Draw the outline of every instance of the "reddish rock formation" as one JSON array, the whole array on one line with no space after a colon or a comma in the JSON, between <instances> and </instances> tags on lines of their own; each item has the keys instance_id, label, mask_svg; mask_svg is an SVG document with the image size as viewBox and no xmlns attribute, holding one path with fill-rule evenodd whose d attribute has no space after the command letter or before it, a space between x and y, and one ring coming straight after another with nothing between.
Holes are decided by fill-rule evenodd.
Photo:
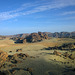
<instances>
[{"instance_id":1,"label":"reddish rock formation","mask_svg":"<svg viewBox=\"0 0 75 75\"><path fill-rule=\"evenodd\" d=\"M9 55L5 52L0 50L0 64L4 62L5 60L6 62L6 59L8 56Z\"/></svg>"},{"instance_id":2,"label":"reddish rock formation","mask_svg":"<svg viewBox=\"0 0 75 75\"><path fill-rule=\"evenodd\" d=\"M0 67L1 69L2 65L6 60L8 56L9 55L5 52L0 50Z\"/></svg>"},{"instance_id":3,"label":"reddish rock formation","mask_svg":"<svg viewBox=\"0 0 75 75\"><path fill-rule=\"evenodd\" d=\"M43 32L39 32L37 33L32 33L28 36L26 38L27 42L36 42L41 41L45 39L48 39L48 36L47 35L42 33Z\"/></svg>"},{"instance_id":4,"label":"reddish rock formation","mask_svg":"<svg viewBox=\"0 0 75 75\"><path fill-rule=\"evenodd\" d=\"M26 38L22 37L16 37L10 38L15 41L17 41L14 43L21 43L32 42L36 42L41 41L45 39L49 39L48 35L44 34L46 33L39 32L37 33L32 33L28 36L24 37Z\"/></svg>"}]
</instances>

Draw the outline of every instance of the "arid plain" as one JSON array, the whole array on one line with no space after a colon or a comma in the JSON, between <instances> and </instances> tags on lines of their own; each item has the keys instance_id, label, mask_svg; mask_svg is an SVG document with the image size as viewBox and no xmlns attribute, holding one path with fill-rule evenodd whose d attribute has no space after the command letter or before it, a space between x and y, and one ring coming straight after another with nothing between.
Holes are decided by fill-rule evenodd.
<instances>
[{"instance_id":1,"label":"arid plain","mask_svg":"<svg viewBox=\"0 0 75 75\"><path fill-rule=\"evenodd\" d=\"M8 61L8 60L4 62L0 68L1 72L7 73L5 74L8 75L75 75L75 59L73 59L73 60L68 57L67 57L63 55L67 52L69 54L73 53L71 52L75 53L74 51L68 50L60 50L50 49L51 46L51 48L53 47L60 46L65 43L75 43L75 40L70 38L52 38L48 40L44 40L40 42L32 43L19 44L15 44L13 40L11 40L8 38L7 38L3 40L0 40L0 50L5 51L3 52L7 52L8 56L10 57L10 61ZM60 54L54 54L54 51L56 51ZM22 57L25 53L26 54L25 56L27 57L23 58ZM12 57L16 57L14 58L12 60ZM16 61L13 60L15 59ZM7 59L9 59L8 57Z\"/></svg>"}]
</instances>

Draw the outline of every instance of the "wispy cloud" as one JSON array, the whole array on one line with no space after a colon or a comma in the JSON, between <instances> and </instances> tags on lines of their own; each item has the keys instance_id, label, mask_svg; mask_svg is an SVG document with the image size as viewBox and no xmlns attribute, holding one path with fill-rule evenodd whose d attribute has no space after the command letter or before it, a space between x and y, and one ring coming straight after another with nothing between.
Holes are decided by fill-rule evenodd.
<instances>
[{"instance_id":1,"label":"wispy cloud","mask_svg":"<svg viewBox=\"0 0 75 75\"><path fill-rule=\"evenodd\" d=\"M70 16L72 17L67 17L63 19L65 20L75 20L75 16Z\"/></svg>"},{"instance_id":2,"label":"wispy cloud","mask_svg":"<svg viewBox=\"0 0 75 75\"><path fill-rule=\"evenodd\" d=\"M68 15L75 14L75 11L67 11L69 12L65 12L60 15Z\"/></svg>"},{"instance_id":3,"label":"wispy cloud","mask_svg":"<svg viewBox=\"0 0 75 75\"><path fill-rule=\"evenodd\" d=\"M44 11L48 10L55 9L63 8L69 6L75 6L75 0L51 0L53 1L47 0L49 1L45 0L40 1L39 3L39 1L32 3L26 3L20 6L22 7L18 8L15 10L5 12L1 12L0 15L0 20L5 20L13 18L24 15L26 15L30 14ZM72 14L75 13L75 12L65 12L64 15L68 14Z\"/></svg>"}]
</instances>

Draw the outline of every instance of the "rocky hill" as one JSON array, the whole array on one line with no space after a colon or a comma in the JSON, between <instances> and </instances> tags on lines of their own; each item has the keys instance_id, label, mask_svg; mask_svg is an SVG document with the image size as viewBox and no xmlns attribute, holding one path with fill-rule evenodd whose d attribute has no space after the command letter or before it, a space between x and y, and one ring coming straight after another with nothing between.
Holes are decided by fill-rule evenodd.
<instances>
[{"instance_id":1,"label":"rocky hill","mask_svg":"<svg viewBox=\"0 0 75 75\"><path fill-rule=\"evenodd\" d=\"M46 36L50 37L63 38L75 38L75 31L73 32L57 32L53 33L49 32L40 32L43 34L48 35ZM29 33L25 33L23 34L19 34L8 36L9 37L19 37L24 38L30 35ZM31 34L32 34L32 33L31 32Z\"/></svg>"},{"instance_id":2,"label":"rocky hill","mask_svg":"<svg viewBox=\"0 0 75 75\"><path fill-rule=\"evenodd\" d=\"M75 32L57 32L53 33L47 32L42 32L47 35L49 36L47 37L55 37L59 38L57 37L62 38L71 38L75 37Z\"/></svg>"},{"instance_id":3,"label":"rocky hill","mask_svg":"<svg viewBox=\"0 0 75 75\"><path fill-rule=\"evenodd\" d=\"M11 35L7 37L17 37L26 38L24 37L31 35L27 33L23 33L25 34L21 34Z\"/></svg>"},{"instance_id":4,"label":"rocky hill","mask_svg":"<svg viewBox=\"0 0 75 75\"><path fill-rule=\"evenodd\" d=\"M62 38L70 38L75 37L75 32L57 32L53 33L49 32L42 32L40 33L45 34L49 37L54 37L59 38L57 37ZM29 34L19 34L15 35L12 35L12 37L19 37L26 38L24 37L31 35Z\"/></svg>"}]
</instances>

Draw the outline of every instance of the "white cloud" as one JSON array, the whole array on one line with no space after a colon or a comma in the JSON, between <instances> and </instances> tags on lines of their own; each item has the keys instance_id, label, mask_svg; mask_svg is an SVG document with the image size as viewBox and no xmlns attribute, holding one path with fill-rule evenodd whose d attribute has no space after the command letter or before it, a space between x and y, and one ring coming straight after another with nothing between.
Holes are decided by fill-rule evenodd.
<instances>
[{"instance_id":1,"label":"white cloud","mask_svg":"<svg viewBox=\"0 0 75 75\"><path fill-rule=\"evenodd\" d=\"M57 9L69 6L75 6L75 0L51 0L53 1L47 0L49 1L46 0L42 1L44 0L40 1L39 3L39 1L32 3L26 3L20 6L22 7L18 8L15 10L5 12L1 12L0 15L0 20L5 20L9 19L23 15L27 15L30 14L44 11L52 9ZM68 14L72 14L75 13L75 12L67 12L65 13L64 14L64 15Z\"/></svg>"},{"instance_id":2,"label":"white cloud","mask_svg":"<svg viewBox=\"0 0 75 75\"><path fill-rule=\"evenodd\" d=\"M69 12L65 12L60 15L68 15L75 14L75 11L67 11Z\"/></svg>"}]
</instances>

